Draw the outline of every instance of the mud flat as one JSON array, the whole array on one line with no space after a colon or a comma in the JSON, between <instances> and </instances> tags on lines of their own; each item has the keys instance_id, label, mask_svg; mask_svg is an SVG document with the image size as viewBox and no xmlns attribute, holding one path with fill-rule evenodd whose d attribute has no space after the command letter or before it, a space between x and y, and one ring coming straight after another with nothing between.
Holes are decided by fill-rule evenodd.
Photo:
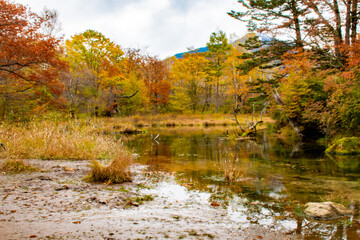
<instances>
[{"instance_id":1,"label":"mud flat","mask_svg":"<svg viewBox=\"0 0 360 240\"><path fill-rule=\"evenodd\" d=\"M212 206L209 200L209 194L190 190L183 186L178 185L169 174L148 172L144 166L134 166L135 178L132 183L112 185L85 183L83 179L89 169L86 161L51 161L29 160L27 162L42 169L42 171L22 174L0 174L0 239L145 239L298 239L293 235L285 235L286 229L272 229L242 222L228 214L229 210L220 206Z\"/></svg>"}]
</instances>

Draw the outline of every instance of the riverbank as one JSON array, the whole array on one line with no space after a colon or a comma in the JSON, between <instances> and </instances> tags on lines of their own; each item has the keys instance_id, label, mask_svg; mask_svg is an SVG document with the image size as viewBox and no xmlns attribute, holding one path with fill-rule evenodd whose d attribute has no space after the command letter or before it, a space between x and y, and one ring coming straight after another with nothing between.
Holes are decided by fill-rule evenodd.
<instances>
[{"instance_id":1,"label":"riverbank","mask_svg":"<svg viewBox=\"0 0 360 240\"><path fill-rule=\"evenodd\" d=\"M172 182L170 174L152 173L147 171L145 167L137 166L133 169L135 175L133 183L128 183L111 185L86 183L82 179L90 169L86 161L53 161L27 160L28 163L41 169L43 171L18 174L1 174L0 179L0 198L2 202L0 209L0 230L3 239L143 239L289 239L295 239L294 235L284 235L286 229L269 229L256 225L242 224L228 214L228 210L220 207L212 206L208 199L207 194L196 191L189 191L185 188Z\"/></svg>"}]
</instances>

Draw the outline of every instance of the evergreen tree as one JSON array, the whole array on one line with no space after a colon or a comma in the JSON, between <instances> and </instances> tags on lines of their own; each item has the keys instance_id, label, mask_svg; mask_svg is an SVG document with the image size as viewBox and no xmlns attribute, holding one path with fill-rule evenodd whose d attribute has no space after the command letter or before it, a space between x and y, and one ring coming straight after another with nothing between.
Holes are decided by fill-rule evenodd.
<instances>
[{"instance_id":1,"label":"evergreen tree","mask_svg":"<svg viewBox=\"0 0 360 240\"><path fill-rule=\"evenodd\" d=\"M297 47L303 47L302 32L302 25L307 9L300 1L292 0L239 0L238 2L248 10L244 12L240 12L232 11L227 14L237 19L248 23L248 27L250 31L263 32L270 32L275 33L280 31L284 31L281 33L295 32L295 42Z\"/></svg>"},{"instance_id":2,"label":"evergreen tree","mask_svg":"<svg viewBox=\"0 0 360 240\"><path fill-rule=\"evenodd\" d=\"M212 61L212 63L211 72L215 79L216 91L216 112L218 112L219 108L219 97L220 79L223 74L223 71L225 67L225 62L228 56L228 51L230 51L231 47L231 46L228 42L228 40L225 33L221 31L217 32L214 32L211 34L209 42L208 41L207 46L209 50L209 56Z\"/></svg>"}]
</instances>

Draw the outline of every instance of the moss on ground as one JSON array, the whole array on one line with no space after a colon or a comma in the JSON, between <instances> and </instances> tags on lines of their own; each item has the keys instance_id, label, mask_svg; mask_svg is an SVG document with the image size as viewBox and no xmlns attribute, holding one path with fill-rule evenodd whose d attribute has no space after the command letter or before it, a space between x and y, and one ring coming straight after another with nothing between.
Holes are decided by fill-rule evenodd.
<instances>
[{"instance_id":1,"label":"moss on ground","mask_svg":"<svg viewBox=\"0 0 360 240\"><path fill-rule=\"evenodd\" d=\"M328 148L326 149L326 153L329 154L348 155L360 154L360 138L356 137L346 137L348 138L343 138L338 140Z\"/></svg>"}]
</instances>

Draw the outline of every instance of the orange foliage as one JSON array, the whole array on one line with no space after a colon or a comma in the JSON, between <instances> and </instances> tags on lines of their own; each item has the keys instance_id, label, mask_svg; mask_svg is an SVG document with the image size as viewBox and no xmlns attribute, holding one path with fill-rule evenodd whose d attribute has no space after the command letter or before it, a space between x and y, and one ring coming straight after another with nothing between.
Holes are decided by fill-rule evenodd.
<instances>
[{"instance_id":1,"label":"orange foliage","mask_svg":"<svg viewBox=\"0 0 360 240\"><path fill-rule=\"evenodd\" d=\"M48 24L55 15L48 11L44 16L40 16L27 10L23 5L13 4L6 0L0 0L0 41L1 45L0 50L0 68L1 84L6 79L10 80L12 86L17 86L15 91L20 92L38 86L45 86L54 94L60 95L63 90L63 86L58 80L58 70L66 68L66 64L59 59L59 48L60 40L48 35L42 34L40 31L43 25ZM4 92L4 86L2 86L1 92Z\"/></svg>"},{"instance_id":2,"label":"orange foliage","mask_svg":"<svg viewBox=\"0 0 360 240\"><path fill-rule=\"evenodd\" d=\"M354 42L353 42L351 46L345 45L347 46L343 46L343 51L349 53L347 54L346 65L346 69L342 74L343 77L349 80L353 79L356 75L359 75L360 57L360 40L359 38Z\"/></svg>"},{"instance_id":3,"label":"orange foliage","mask_svg":"<svg viewBox=\"0 0 360 240\"><path fill-rule=\"evenodd\" d=\"M312 59L311 61L312 53L308 51L306 51L302 48L296 48L289 52L285 53L282 60L283 64L286 67L280 72L283 74L291 74L291 73L299 75L299 77L304 74L308 74L310 69L315 66L315 63Z\"/></svg>"},{"instance_id":4,"label":"orange foliage","mask_svg":"<svg viewBox=\"0 0 360 240\"><path fill-rule=\"evenodd\" d=\"M148 95L152 104L156 105L165 104L169 102L169 96L171 88L171 84L168 80L168 76L169 74L168 70L163 62L155 57L148 56L145 60L142 69L142 76L144 80L146 86L148 90Z\"/></svg>"}]
</instances>

